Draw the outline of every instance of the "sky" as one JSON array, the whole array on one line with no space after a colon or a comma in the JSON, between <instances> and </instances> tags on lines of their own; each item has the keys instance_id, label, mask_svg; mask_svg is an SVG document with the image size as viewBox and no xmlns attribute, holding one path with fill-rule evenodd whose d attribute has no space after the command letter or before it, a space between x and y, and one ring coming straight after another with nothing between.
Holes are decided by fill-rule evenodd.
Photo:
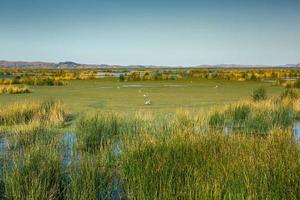
<instances>
[{"instance_id":1,"label":"sky","mask_svg":"<svg viewBox=\"0 0 300 200\"><path fill-rule=\"evenodd\" d=\"M81 63L98 64L110 64L131 65L136 64L149 65L186 66L206 64L254 64L274 65L300 62L300 0L294 0L141 0L0 0L0 60L44 61L53 62L72 61Z\"/></svg>"}]
</instances>

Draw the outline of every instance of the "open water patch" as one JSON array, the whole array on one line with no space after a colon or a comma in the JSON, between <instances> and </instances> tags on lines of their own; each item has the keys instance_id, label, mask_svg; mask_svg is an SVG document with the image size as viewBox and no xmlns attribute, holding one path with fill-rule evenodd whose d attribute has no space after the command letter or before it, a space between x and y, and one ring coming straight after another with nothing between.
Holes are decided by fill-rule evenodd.
<instances>
[{"instance_id":1,"label":"open water patch","mask_svg":"<svg viewBox=\"0 0 300 200\"><path fill-rule=\"evenodd\" d=\"M122 85L123 88L142 88L145 86L143 85Z\"/></svg>"},{"instance_id":2,"label":"open water patch","mask_svg":"<svg viewBox=\"0 0 300 200\"><path fill-rule=\"evenodd\" d=\"M68 132L63 135L63 147L60 151L60 152L62 155L63 156L62 163L64 167L68 167L74 158L75 152L74 147L76 140L76 136L75 134L71 132Z\"/></svg>"},{"instance_id":3,"label":"open water patch","mask_svg":"<svg viewBox=\"0 0 300 200\"><path fill-rule=\"evenodd\" d=\"M164 87L188 87L188 85L182 85L176 84L178 85L174 84L166 84L168 85L164 85Z\"/></svg>"},{"instance_id":4,"label":"open water patch","mask_svg":"<svg viewBox=\"0 0 300 200\"><path fill-rule=\"evenodd\" d=\"M300 142L300 124L296 124L294 127L293 134L294 139Z\"/></svg>"},{"instance_id":5,"label":"open water patch","mask_svg":"<svg viewBox=\"0 0 300 200\"><path fill-rule=\"evenodd\" d=\"M1 137L3 138L0 138L0 159L5 158L8 156L8 149L7 151L8 147L8 142L6 138L5 137Z\"/></svg>"}]
</instances>

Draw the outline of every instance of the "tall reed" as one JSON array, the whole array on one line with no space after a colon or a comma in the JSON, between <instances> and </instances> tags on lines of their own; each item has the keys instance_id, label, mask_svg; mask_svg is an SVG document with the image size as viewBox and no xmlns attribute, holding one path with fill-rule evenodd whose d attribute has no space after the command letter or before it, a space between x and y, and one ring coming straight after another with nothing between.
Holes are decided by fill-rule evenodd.
<instances>
[{"instance_id":1,"label":"tall reed","mask_svg":"<svg viewBox=\"0 0 300 200\"><path fill-rule=\"evenodd\" d=\"M15 157L15 161L13 166L8 166L4 173L5 195L5 199L66 199L66 179L61 162L60 158L56 150L55 145L52 144L48 145L42 145L40 144L27 147L22 154L17 154Z\"/></svg>"},{"instance_id":2,"label":"tall reed","mask_svg":"<svg viewBox=\"0 0 300 200\"><path fill-rule=\"evenodd\" d=\"M15 103L0 108L0 126L5 126L9 125L22 124L30 123L34 121L37 121L42 123L49 124L62 125L68 118L64 105L60 101L50 100L44 101L27 101Z\"/></svg>"},{"instance_id":3,"label":"tall reed","mask_svg":"<svg viewBox=\"0 0 300 200\"><path fill-rule=\"evenodd\" d=\"M229 127L237 130L241 132L253 134L260 134L260 135L268 133L268 131L275 127L285 129L291 128L299 116L298 106L295 105L299 104L293 100L285 103L280 100L266 100L264 101L255 102L249 101L243 101L225 106L225 108L221 109L216 109L212 110L208 116L208 123L211 128L218 128Z\"/></svg>"},{"instance_id":4,"label":"tall reed","mask_svg":"<svg viewBox=\"0 0 300 200\"><path fill-rule=\"evenodd\" d=\"M127 143L129 145L125 148L121 158L121 168L128 199L299 199L300 195L299 191L300 187L300 150L299 145L291 141L289 133L285 133L280 130L265 138L237 134L229 137L216 133L211 133L207 135L181 134L182 133L175 134L164 140L150 135L145 135Z\"/></svg>"}]
</instances>

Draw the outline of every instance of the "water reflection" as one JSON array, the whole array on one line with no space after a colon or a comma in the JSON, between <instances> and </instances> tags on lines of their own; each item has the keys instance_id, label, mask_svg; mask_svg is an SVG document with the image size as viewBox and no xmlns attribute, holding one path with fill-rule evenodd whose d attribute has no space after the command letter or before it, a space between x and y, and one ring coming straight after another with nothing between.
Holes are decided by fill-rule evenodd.
<instances>
[{"instance_id":1,"label":"water reflection","mask_svg":"<svg viewBox=\"0 0 300 200\"><path fill-rule=\"evenodd\" d=\"M69 166L72 160L72 158L74 154L74 145L76 141L76 137L74 133L65 133L63 137L63 142L64 146L63 151L63 164L65 167Z\"/></svg>"}]
</instances>

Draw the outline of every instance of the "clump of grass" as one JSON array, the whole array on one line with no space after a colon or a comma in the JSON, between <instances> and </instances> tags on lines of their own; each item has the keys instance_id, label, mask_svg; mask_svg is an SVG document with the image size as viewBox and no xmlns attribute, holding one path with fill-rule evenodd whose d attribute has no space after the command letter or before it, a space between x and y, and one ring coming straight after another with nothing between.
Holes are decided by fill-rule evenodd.
<instances>
[{"instance_id":1,"label":"clump of grass","mask_svg":"<svg viewBox=\"0 0 300 200\"><path fill-rule=\"evenodd\" d=\"M289 88L300 88L300 79L295 80L297 81L293 81L287 82L286 87Z\"/></svg>"},{"instance_id":2,"label":"clump of grass","mask_svg":"<svg viewBox=\"0 0 300 200\"><path fill-rule=\"evenodd\" d=\"M134 118L127 116L127 118L121 115L114 113L110 113L105 112L101 113L89 113L80 117L76 123L76 133L78 140L78 145L81 150L89 152L96 152L101 149L112 144L116 141L121 138L125 135L129 136L138 134L143 128L147 131L148 126L142 126L146 124L146 123Z\"/></svg>"},{"instance_id":3,"label":"clump of grass","mask_svg":"<svg viewBox=\"0 0 300 200\"><path fill-rule=\"evenodd\" d=\"M24 84L38 86L62 86L66 84L66 83L61 80L57 78L24 78L26 79L21 79L20 82Z\"/></svg>"},{"instance_id":4,"label":"clump of grass","mask_svg":"<svg viewBox=\"0 0 300 200\"><path fill-rule=\"evenodd\" d=\"M227 118L227 120L230 120L233 124L238 125L239 125L243 124L245 120L249 117L251 110L251 106L246 104L238 104L235 106L229 106L229 108L225 110L225 113L224 113Z\"/></svg>"},{"instance_id":5,"label":"clump of grass","mask_svg":"<svg viewBox=\"0 0 300 200\"><path fill-rule=\"evenodd\" d=\"M267 96L265 88L261 87L262 88L255 89L252 94L251 96L253 100L254 101L258 101L267 99Z\"/></svg>"},{"instance_id":6,"label":"clump of grass","mask_svg":"<svg viewBox=\"0 0 300 200\"><path fill-rule=\"evenodd\" d=\"M5 86L0 86L0 94L16 94L29 93L31 92L29 88L25 86L21 86L9 85L3 85Z\"/></svg>"},{"instance_id":7,"label":"clump of grass","mask_svg":"<svg viewBox=\"0 0 300 200\"><path fill-rule=\"evenodd\" d=\"M37 143L41 144L50 144L54 141L54 137L56 134L55 132L41 124L37 122L34 122L30 124L25 124L16 126L13 128L9 130L7 135L9 139L9 148L12 149L19 149L24 148L28 146L33 145Z\"/></svg>"},{"instance_id":8,"label":"clump of grass","mask_svg":"<svg viewBox=\"0 0 300 200\"><path fill-rule=\"evenodd\" d=\"M76 131L78 139L79 139L81 148L87 151L93 152L98 150L102 147L112 142L113 139L121 133L121 123L119 118L114 114L105 114L92 114L83 116L79 119L76 127Z\"/></svg>"},{"instance_id":9,"label":"clump of grass","mask_svg":"<svg viewBox=\"0 0 300 200\"><path fill-rule=\"evenodd\" d=\"M270 129L277 127L285 129L292 128L292 127L298 116L298 113L293 104L284 104L282 101L269 100L265 101L254 102L248 101L244 101L229 105L222 109L215 110L209 114L208 119L208 123L211 128L223 128L224 126L228 126L234 128L240 132L256 134L267 134Z\"/></svg>"},{"instance_id":10,"label":"clump of grass","mask_svg":"<svg viewBox=\"0 0 300 200\"><path fill-rule=\"evenodd\" d=\"M110 199L112 190L112 173L113 171L108 164L107 155L111 152L105 151L107 150L103 150L98 154L93 156L93 155L83 153L80 157L80 162L78 165L76 162L71 165L69 174L70 178L70 182L69 187L71 199Z\"/></svg>"},{"instance_id":11,"label":"clump of grass","mask_svg":"<svg viewBox=\"0 0 300 200\"><path fill-rule=\"evenodd\" d=\"M66 184L65 177L59 155L57 154L55 145L34 145L27 148L22 155L18 155L16 160L13 165L6 169L4 173L5 195L5 199L66 199Z\"/></svg>"},{"instance_id":12,"label":"clump of grass","mask_svg":"<svg viewBox=\"0 0 300 200\"><path fill-rule=\"evenodd\" d=\"M9 105L5 107L0 108L0 125L4 126L8 125L25 124L30 123L34 121L40 122L46 124L57 125L61 125L69 118L65 110L64 105L59 101L49 100L47 101L42 101L20 102Z\"/></svg>"},{"instance_id":13,"label":"clump of grass","mask_svg":"<svg viewBox=\"0 0 300 200\"><path fill-rule=\"evenodd\" d=\"M61 86L66 85L66 82L64 82L62 77L30 77L26 78L16 77L17 78L9 79L2 79L1 78L0 83L5 85L18 84L23 84L35 86Z\"/></svg>"},{"instance_id":14,"label":"clump of grass","mask_svg":"<svg viewBox=\"0 0 300 200\"><path fill-rule=\"evenodd\" d=\"M191 116L189 112L185 110L181 109L180 109L176 111L176 114L174 120L174 125L178 126L176 128L182 129L183 132L185 129L192 128L194 125L194 121L193 116Z\"/></svg>"},{"instance_id":15,"label":"clump of grass","mask_svg":"<svg viewBox=\"0 0 300 200\"><path fill-rule=\"evenodd\" d=\"M282 93L280 97L282 99L288 98L293 100L298 99L300 95L298 90L294 89L286 88Z\"/></svg>"},{"instance_id":16,"label":"clump of grass","mask_svg":"<svg viewBox=\"0 0 300 200\"><path fill-rule=\"evenodd\" d=\"M273 134L266 138L241 135L234 135L230 138L220 134L211 133L207 135L177 134L171 135L168 139L164 140L150 135L145 135L130 141L122 156L120 165L123 177L125 181L124 184L129 199L267 199L296 199L300 198L299 190L300 164L300 150L297 144L291 142L289 134L281 131L277 135Z\"/></svg>"},{"instance_id":17,"label":"clump of grass","mask_svg":"<svg viewBox=\"0 0 300 200\"><path fill-rule=\"evenodd\" d=\"M211 112L209 115L208 124L210 127L219 128L224 126L225 124L225 115L222 113L216 110L212 111Z\"/></svg>"}]
</instances>

